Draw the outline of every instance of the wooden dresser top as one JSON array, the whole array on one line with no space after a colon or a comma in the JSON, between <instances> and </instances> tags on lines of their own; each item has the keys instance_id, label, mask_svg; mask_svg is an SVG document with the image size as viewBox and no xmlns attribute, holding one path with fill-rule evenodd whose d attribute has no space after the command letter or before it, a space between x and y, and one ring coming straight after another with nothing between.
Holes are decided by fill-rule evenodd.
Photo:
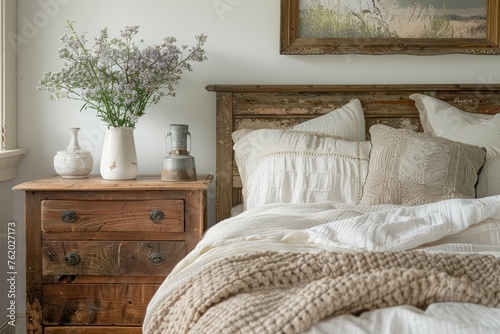
<instances>
[{"instance_id":1,"label":"wooden dresser top","mask_svg":"<svg viewBox=\"0 0 500 334\"><path fill-rule=\"evenodd\" d=\"M139 190L202 190L208 188L213 179L213 175L198 175L197 181L162 181L159 175L144 175L140 176L136 179L130 180L105 180L98 175L92 175L85 178L63 178L59 176L54 176L27 182L15 186L12 190L39 191L66 191L70 190L75 191L116 191Z\"/></svg>"}]
</instances>

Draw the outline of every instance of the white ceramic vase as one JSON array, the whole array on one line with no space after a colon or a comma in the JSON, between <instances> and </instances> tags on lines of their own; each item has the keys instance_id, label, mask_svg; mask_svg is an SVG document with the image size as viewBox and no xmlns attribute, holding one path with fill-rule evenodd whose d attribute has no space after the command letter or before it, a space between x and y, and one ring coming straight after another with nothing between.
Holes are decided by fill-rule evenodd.
<instances>
[{"instance_id":1,"label":"white ceramic vase","mask_svg":"<svg viewBox=\"0 0 500 334\"><path fill-rule=\"evenodd\" d=\"M93 164L93 158L90 152L80 148L78 140L78 133L81 128L70 128L71 136L70 143L66 150L58 151L53 160L55 171L64 178L83 178L88 176L92 170Z\"/></svg>"},{"instance_id":2,"label":"white ceramic vase","mask_svg":"<svg viewBox=\"0 0 500 334\"><path fill-rule=\"evenodd\" d=\"M103 179L110 180L124 180L135 179L138 174L138 167L134 136L134 127L118 127L120 128L109 127L106 130L102 152L100 167L100 173Z\"/></svg>"}]
</instances>

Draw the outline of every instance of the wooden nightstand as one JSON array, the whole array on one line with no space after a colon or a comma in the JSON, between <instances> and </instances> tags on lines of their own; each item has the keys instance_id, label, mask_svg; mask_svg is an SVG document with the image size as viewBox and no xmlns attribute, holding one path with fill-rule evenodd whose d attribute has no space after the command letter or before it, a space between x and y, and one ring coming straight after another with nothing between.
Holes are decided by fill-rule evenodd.
<instances>
[{"instance_id":1,"label":"wooden nightstand","mask_svg":"<svg viewBox=\"0 0 500 334\"><path fill-rule=\"evenodd\" d=\"M38 180L17 185L14 190L25 190L26 241L27 333L77 333L82 334L139 333L148 303L159 286L175 265L197 244L207 226L207 190L214 177L210 175L199 175L197 181L183 182L162 182L159 176L147 176L127 181L107 181L98 176L81 179L65 179L58 176Z\"/></svg>"}]
</instances>

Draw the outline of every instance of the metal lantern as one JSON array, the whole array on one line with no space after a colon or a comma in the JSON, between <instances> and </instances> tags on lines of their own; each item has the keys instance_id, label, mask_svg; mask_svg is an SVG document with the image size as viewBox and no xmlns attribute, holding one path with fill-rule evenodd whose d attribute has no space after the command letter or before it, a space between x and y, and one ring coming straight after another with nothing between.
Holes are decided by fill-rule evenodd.
<instances>
[{"instance_id":1,"label":"metal lantern","mask_svg":"<svg viewBox=\"0 0 500 334\"><path fill-rule=\"evenodd\" d=\"M164 159L161 180L166 181L191 181L197 179L194 156L189 155L191 147L191 136L188 130L188 125L182 124L169 124L169 131L165 139L168 154ZM187 148L187 140L189 136L189 151ZM168 141L169 137L171 142L170 150Z\"/></svg>"}]
</instances>

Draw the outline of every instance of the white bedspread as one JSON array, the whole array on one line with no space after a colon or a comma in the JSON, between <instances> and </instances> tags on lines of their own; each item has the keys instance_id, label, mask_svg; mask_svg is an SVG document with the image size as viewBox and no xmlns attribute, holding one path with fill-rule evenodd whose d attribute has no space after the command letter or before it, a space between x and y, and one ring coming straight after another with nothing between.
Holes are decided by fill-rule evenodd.
<instances>
[{"instance_id":1,"label":"white bedspread","mask_svg":"<svg viewBox=\"0 0 500 334\"><path fill-rule=\"evenodd\" d=\"M270 250L302 252L313 252L323 250L332 250L342 252L377 251L400 251L420 248L430 252L475 252L492 254L500 258L500 195L479 199L453 199L421 206L409 207L391 205L364 207L329 202L310 204L274 204L258 207L219 223L210 229L195 249L178 264L162 285L150 303L144 323L147 329L147 323L164 296L177 287L206 264L226 256L241 254L248 252ZM364 313L359 316L345 315L323 320L310 329L309 333L492 333L500 333L500 309L490 308L469 304L443 303L432 305L425 310L404 306L381 309Z\"/></svg>"}]
</instances>

